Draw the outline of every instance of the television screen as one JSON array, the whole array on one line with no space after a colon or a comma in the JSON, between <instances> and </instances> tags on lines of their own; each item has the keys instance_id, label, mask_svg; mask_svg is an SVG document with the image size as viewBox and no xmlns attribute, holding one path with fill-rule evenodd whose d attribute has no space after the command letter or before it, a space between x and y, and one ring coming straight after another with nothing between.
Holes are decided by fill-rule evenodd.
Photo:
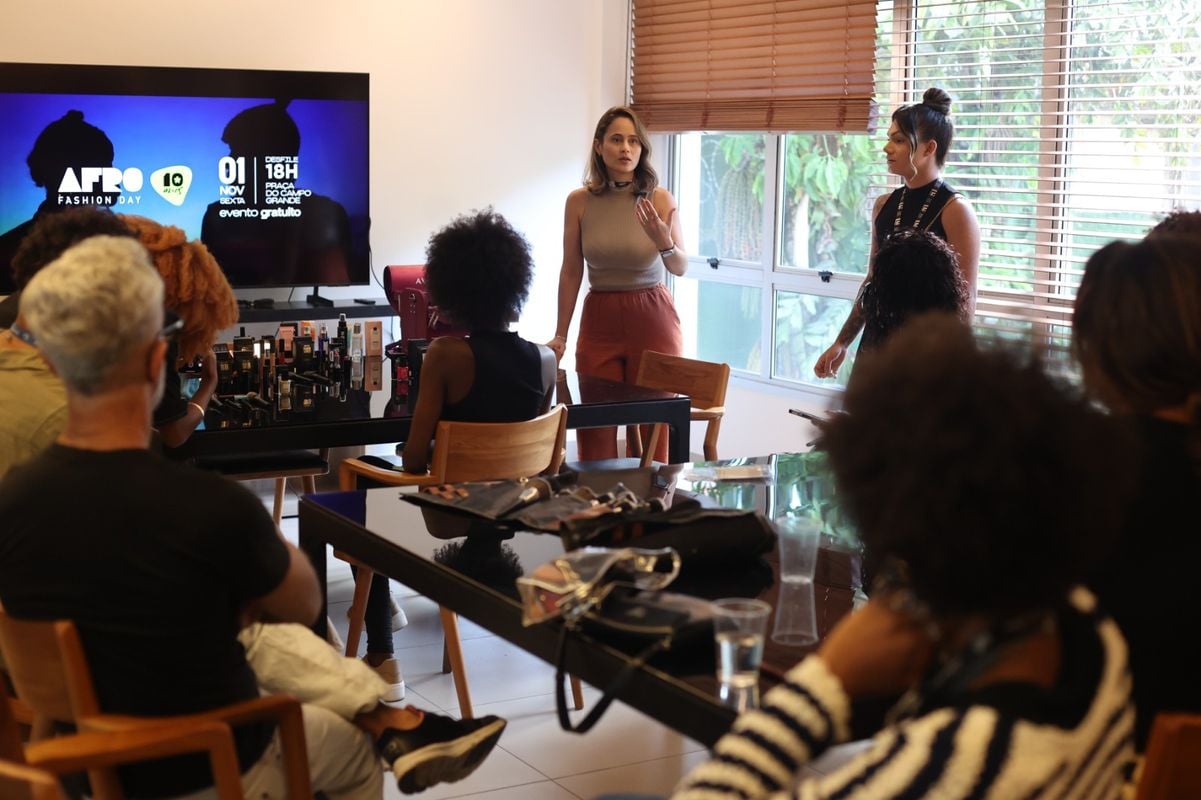
<instances>
[{"instance_id":1,"label":"television screen","mask_svg":"<svg viewBox=\"0 0 1201 800\"><path fill-rule=\"evenodd\" d=\"M101 206L123 214L136 214L179 227L207 244L235 287L369 284L368 74L211 69L19 64L0 64L0 228L0 295L13 291L10 258L36 218L81 205Z\"/></svg>"}]
</instances>

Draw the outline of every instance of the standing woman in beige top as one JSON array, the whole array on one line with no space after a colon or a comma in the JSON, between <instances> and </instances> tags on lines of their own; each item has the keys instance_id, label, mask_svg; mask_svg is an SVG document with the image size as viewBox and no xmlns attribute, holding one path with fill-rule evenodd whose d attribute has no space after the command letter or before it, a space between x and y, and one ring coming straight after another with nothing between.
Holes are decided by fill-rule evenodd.
<instances>
[{"instance_id":1,"label":"standing woman in beige top","mask_svg":"<svg viewBox=\"0 0 1201 800\"><path fill-rule=\"evenodd\" d=\"M658 176L650 164L650 147L642 124L631 109L620 105L610 109L598 120L584 186L571 192L565 204L564 253L559 286L557 335L547 344L561 360L586 265L590 288L584 302L576 351L577 372L623 382L634 382L644 350L682 354L682 338L679 319L665 284L665 270L683 276L687 267L675 200L668 190L658 185ZM578 432L579 458L589 460L617 457L616 428L586 429ZM661 461L668 459L664 440L654 456Z\"/></svg>"}]
</instances>

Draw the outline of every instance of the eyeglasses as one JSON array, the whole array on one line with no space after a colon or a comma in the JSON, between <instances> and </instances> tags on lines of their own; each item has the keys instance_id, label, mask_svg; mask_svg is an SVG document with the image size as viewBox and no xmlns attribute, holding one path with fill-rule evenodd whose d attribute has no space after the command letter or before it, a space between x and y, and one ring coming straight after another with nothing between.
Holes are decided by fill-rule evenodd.
<instances>
[{"instance_id":1,"label":"eyeglasses","mask_svg":"<svg viewBox=\"0 0 1201 800\"><path fill-rule=\"evenodd\" d=\"M158 333L158 337L163 339L169 342L175 339L183 328L186 322L181 318L177 317L171 321L164 325Z\"/></svg>"}]
</instances>

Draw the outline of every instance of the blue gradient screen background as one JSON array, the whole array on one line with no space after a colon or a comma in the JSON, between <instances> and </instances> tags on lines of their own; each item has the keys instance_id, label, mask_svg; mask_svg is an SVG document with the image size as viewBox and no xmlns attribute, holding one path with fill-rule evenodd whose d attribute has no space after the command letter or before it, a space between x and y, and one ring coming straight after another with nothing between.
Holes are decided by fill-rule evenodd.
<instances>
[{"instance_id":1,"label":"blue gradient screen background","mask_svg":"<svg viewBox=\"0 0 1201 800\"><path fill-rule=\"evenodd\" d=\"M274 97L229 97L121 95L0 92L0 234L28 221L46 197L45 189L34 184L25 161L42 129L72 110L83 112L85 122L104 131L114 146L114 168L138 167L145 181L140 191L121 195L128 201L136 193L140 202L113 204L114 212L137 214L182 228L190 238L200 238L202 221L207 207L219 199L219 160L231 153L220 137L229 120L245 109L274 102ZM287 108L300 131L299 174L294 185L337 201L346 210L355 238L354 251L366 253L369 221L368 104L366 100L313 99L292 99ZM151 187L151 174L161 167L185 165L192 170L192 182L182 206L170 204ZM366 264L352 270L351 281L358 284L369 281Z\"/></svg>"}]
</instances>

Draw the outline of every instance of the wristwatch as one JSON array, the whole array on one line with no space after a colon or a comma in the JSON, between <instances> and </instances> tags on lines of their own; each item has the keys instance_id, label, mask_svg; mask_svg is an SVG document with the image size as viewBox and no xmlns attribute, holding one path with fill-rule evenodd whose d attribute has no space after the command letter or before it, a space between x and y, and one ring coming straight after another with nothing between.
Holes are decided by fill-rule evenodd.
<instances>
[{"instance_id":1,"label":"wristwatch","mask_svg":"<svg viewBox=\"0 0 1201 800\"><path fill-rule=\"evenodd\" d=\"M669 248L659 251L661 258L666 258L672 256L676 251L674 242Z\"/></svg>"}]
</instances>

